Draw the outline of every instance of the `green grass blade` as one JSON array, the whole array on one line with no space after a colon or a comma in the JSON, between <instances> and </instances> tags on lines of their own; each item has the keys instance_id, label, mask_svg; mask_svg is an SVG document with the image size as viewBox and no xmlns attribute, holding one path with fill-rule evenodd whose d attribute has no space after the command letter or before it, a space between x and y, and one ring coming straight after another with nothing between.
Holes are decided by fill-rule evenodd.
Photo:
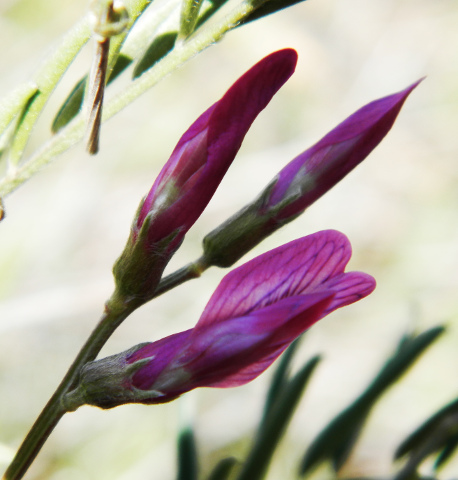
<instances>
[{"instance_id":1,"label":"green grass blade","mask_svg":"<svg viewBox=\"0 0 458 480\"><path fill-rule=\"evenodd\" d=\"M233 467L239 462L233 457L227 457L218 462L212 471L207 480L227 480L232 471Z\"/></svg>"},{"instance_id":2,"label":"green grass blade","mask_svg":"<svg viewBox=\"0 0 458 480\"><path fill-rule=\"evenodd\" d=\"M252 448L237 480L260 480L264 477L275 449L291 418L303 392L320 359L320 356L315 356L289 381L287 386L283 390L281 396L278 397L266 420L259 430L254 444Z\"/></svg>"},{"instance_id":3,"label":"green grass blade","mask_svg":"<svg viewBox=\"0 0 458 480\"><path fill-rule=\"evenodd\" d=\"M198 480L198 461L196 444L193 432L191 428L187 427L180 432L178 439L178 467L177 480Z\"/></svg>"},{"instance_id":4,"label":"green grass blade","mask_svg":"<svg viewBox=\"0 0 458 480\"><path fill-rule=\"evenodd\" d=\"M267 419L279 396L288 382L288 376L291 363L300 341L301 336L290 345L282 355L272 378L266 397L264 408L263 418L261 421L261 425Z\"/></svg>"}]
</instances>

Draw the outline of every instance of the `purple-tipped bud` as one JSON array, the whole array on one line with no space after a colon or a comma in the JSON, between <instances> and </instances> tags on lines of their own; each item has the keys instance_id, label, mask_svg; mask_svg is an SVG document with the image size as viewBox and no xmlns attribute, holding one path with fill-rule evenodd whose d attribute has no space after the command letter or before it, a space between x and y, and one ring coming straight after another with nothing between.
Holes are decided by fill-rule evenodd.
<instances>
[{"instance_id":1,"label":"purple-tipped bud","mask_svg":"<svg viewBox=\"0 0 458 480\"><path fill-rule=\"evenodd\" d=\"M263 59L236 81L223 97L200 116L183 135L138 210L126 248L114 267L114 273L117 285L122 297L151 298L165 266L182 241L186 233L203 212L237 153L245 135L254 120L294 71L297 59L297 53L291 49L285 49L273 53Z\"/></svg>"},{"instance_id":2,"label":"purple-tipped bud","mask_svg":"<svg viewBox=\"0 0 458 480\"><path fill-rule=\"evenodd\" d=\"M265 208L271 209L286 203L284 207L279 209L276 218L280 221L299 214L325 193L365 159L369 154L381 141L392 127L405 101L414 88L420 83L421 79L401 92L374 101L361 108L330 132L316 144L297 157L284 168L278 175L278 179L271 191Z\"/></svg>"},{"instance_id":3,"label":"purple-tipped bud","mask_svg":"<svg viewBox=\"0 0 458 480\"><path fill-rule=\"evenodd\" d=\"M262 240L286 223L292 220L331 188L366 158L371 151L377 146L391 128L407 97L421 80L400 92L374 101L360 109L335 128L317 143L294 159L277 175L256 200L234 215L207 236L204 240L204 258L208 264L226 267L231 265Z\"/></svg>"},{"instance_id":4,"label":"purple-tipped bud","mask_svg":"<svg viewBox=\"0 0 458 480\"><path fill-rule=\"evenodd\" d=\"M197 387L232 387L245 384L258 376L301 334L321 318L338 308L355 302L371 293L375 287L375 280L369 275L358 272L343 272L351 256L351 247L347 238L340 232L329 230L301 238L261 255L226 275L213 294L196 326L192 329L169 336L158 341L137 346L126 352L87 364L82 370L79 387L66 397L66 406L71 410L85 403L107 408L131 402L151 404L168 402Z\"/></svg>"}]
</instances>

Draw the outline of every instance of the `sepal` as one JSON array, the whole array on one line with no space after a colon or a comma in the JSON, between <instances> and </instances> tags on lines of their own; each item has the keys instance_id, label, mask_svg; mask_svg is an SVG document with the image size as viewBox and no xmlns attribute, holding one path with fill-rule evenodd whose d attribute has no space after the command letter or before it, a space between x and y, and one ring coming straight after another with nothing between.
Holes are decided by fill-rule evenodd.
<instances>
[{"instance_id":1,"label":"sepal","mask_svg":"<svg viewBox=\"0 0 458 480\"><path fill-rule=\"evenodd\" d=\"M231 266L262 241L291 220L278 220L278 213L286 206L296 201L300 194L293 193L273 207L268 207L268 199L279 177L276 177L252 203L247 205L205 236L203 240L203 259L205 264L222 268L226 268Z\"/></svg>"},{"instance_id":2,"label":"sepal","mask_svg":"<svg viewBox=\"0 0 458 480\"><path fill-rule=\"evenodd\" d=\"M152 211L145 219L139 231L135 232L135 227L132 228L126 245L122 253L113 266L113 273L116 285L116 291L115 296L124 303L136 302L140 305L150 300L154 295L157 286L161 278L163 272L168 262L178 246L178 244L171 252L169 246L172 244L179 233L179 229L175 230L169 235L155 244L154 249L150 248L150 244L148 240L148 233L151 225L154 221L154 214Z\"/></svg>"},{"instance_id":3,"label":"sepal","mask_svg":"<svg viewBox=\"0 0 458 480\"><path fill-rule=\"evenodd\" d=\"M73 411L83 405L92 405L106 410L123 404L135 402L142 403L143 400L165 396L162 392L155 390L142 390L135 388L132 384L132 379L136 372L150 362L154 357L143 358L132 363L128 363L127 359L137 351L147 344L143 343L121 353L88 363L81 370L78 386L63 397L62 403L66 411Z\"/></svg>"}]
</instances>

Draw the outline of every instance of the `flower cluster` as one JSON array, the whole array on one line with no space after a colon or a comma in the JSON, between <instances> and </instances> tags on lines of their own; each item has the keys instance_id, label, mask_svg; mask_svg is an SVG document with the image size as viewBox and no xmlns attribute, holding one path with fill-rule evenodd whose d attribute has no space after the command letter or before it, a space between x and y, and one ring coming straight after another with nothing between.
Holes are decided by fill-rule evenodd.
<instances>
[{"instance_id":1,"label":"flower cluster","mask_svg":"<svg viewBox=\"0 0 458 480\"><path fill-rule=\"evenodd\" d=\"M168 402L197 387L230 387L245 384L258 376L300 335L317 321L336 309L365 297L376 287L372 276L358 272L343 272L351 256L350 243L342 233L329 230L301 238L263 254L229 273L218 286L195 327L151 343L140 344L120 354L85 364L75 389L66 395L65 404L70 411L85 403L105 408L133 402L151 404ZM201 115L182 137L139 208L125 250L114 266L118 298L125 302L134 301L140 304L152 298L167 263L181 243L186 233L205 208L234 158L251 123L295 70L297 55L292 49L285 49L267 56L241 77L222 98ZM301 213L353 169L376 147L392 126L403 104L418 82L403 91L375 101L357 111L318 142L284 167L258 198L207 236L204 241L204 265L230 266L265 237Z\"/></svg>"}]
</instances>

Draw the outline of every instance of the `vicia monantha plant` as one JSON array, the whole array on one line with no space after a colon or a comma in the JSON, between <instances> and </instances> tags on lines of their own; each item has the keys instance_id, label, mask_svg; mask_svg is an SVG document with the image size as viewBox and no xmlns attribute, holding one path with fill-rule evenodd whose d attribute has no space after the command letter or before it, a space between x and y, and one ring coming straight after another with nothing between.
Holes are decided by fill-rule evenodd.
<instances>
[{"instance_id":1,"label":"vicia monantha plant","mask_svg":"<svg viewBox=\"0 0 458 480\"><path fill-rule=\"evenodd\" d=\"M298 54L292 49L284 49L267 56L237 80L221 98L201 115L183 135L136 213L126 247L114 266L115 292L108 301L102 318L25 440L4 477L8 480L20 479L63 414L86 404L109 408L128 403L154 404L168 402L197 387L235 387L251 381L263 372L298 337L320 319L339 308L364 298L375 289L375 279L364 273L344 271L351 254L350 244L344 234L331 230L319 232L293 241L261 255L227 274L215 291L195 327L154 342L138 345L120 354L96 361L97 354L123 320L142 304L185 281L200 276L208 266L230 266L279 227L295 218L353 169L374 149L391 128L405 100L416 84L400 92L368 104L339 125L316 144L285 166L257 198L206 237L202 257L165 278L163 272L170 259L180 246L186 234L204 210L236 155L251 124L294 71Z\"/></svg>"}]
</instances>

